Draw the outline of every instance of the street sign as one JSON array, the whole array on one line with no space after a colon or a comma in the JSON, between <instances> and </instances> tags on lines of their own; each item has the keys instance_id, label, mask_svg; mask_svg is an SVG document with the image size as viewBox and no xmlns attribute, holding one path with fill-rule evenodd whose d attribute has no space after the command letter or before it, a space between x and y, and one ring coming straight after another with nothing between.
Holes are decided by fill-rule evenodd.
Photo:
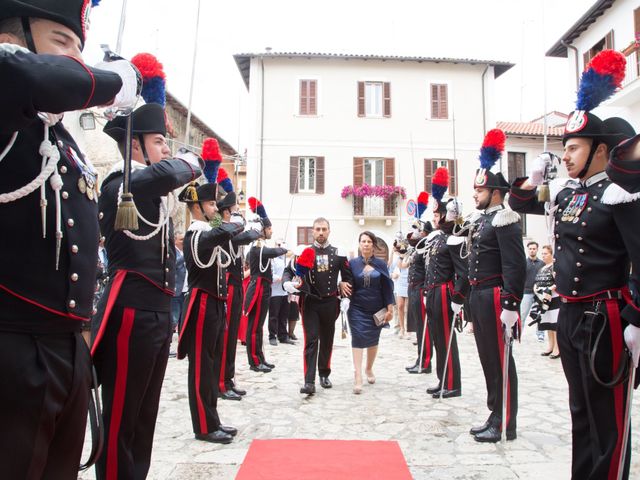
<instances>
[{"instance_id":1,"label":"street sign","mask_svg":"<svg viewBox=\"0 0 640 480\"><path fill-rule=\"evenodd\" d=\"M409 199L407 203L406 208L407 214L410 216L414 216L416 212L417 208L417 206L416 202L412 199Z\"/></svg>"}]
</instances>

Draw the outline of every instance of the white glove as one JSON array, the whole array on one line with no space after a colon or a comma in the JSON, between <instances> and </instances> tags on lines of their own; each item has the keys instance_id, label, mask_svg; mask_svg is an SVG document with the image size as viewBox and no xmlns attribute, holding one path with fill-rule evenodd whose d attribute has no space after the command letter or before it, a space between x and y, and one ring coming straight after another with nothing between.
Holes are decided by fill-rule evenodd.
<instances>
[{"instance_id":1,"label":"white glove","mask_svg":"<svg viewBox=\"0 0 640 480\"><path fill-rule=\"evenodd\" d=\"M231 213L231 217L230 219L231 223L237 223L235 224L245 225L245 221L243 216L238 212L233 212Z\"/></svg>"},{"instance_id":2,"label":"white glove","mask_svg":"<svg viewBox=\"0 0 640 480\"><path fill-rule=\"evenodd\" d=\"M183 147L180 147L177 152L174 158L183 160L196 169L204 169L204 163L202 159L197 155L191 151Z\"/></svg>"},{"instance_id":3,"label":"white glove","mask_svg":"<svg viewBox=\"0 0 640 480\"><path fill-rule=\"evenodd\" d=\"M263 229L262 225L260 221L248 221L245 226L245 230L254 230L261 234Z\"/></svg>"},{"instance_id":4,"label":"white glove","mask_svg":"<svg viewBox=\"0 0 640 480\"><path fill-rule=\"evenodd\" d=\"M513 326L517 323L518 317L518 312L509 310L502 310L500 317L500 319L509 335L511 335L512 330Z\"/></svg>"},{"instance_id":5,"label":"white glove","mask_svg":"<svg viewBox=\"0 0 640 480\"><path fill-rule=\"evenodd\" d=\"M640 355L640 328L630 324L625 328L624 333L624 339L628 349L631 353L632 361L637 368Z\"/></svg>"},{"instance_id":6,"label":"white glove","mask_svg":"<svg viewBox=\"0 0 640 480\"><path fill-rule=\"evenodd\" d=\"M451 307L453 311L454 317L458 315L462 309L462 304L459 304L452 301L451 303Z\"/></svg>"},{"instance_id":7,"label":"white glove","mask_svg":"<svg viewBox=\"0 0 640 480\"><path fill-rule=\"evenodd\" d=\"M122 81L122 87L105 113L107 117L114 117L118 115L127 115L133 110L138 100L140 93L142 84L142 80L139 71L128 61L123 59L110 62L101 62L96 65L95 68L115 73L119 75Z\"/></svg>"},{"instance_id":8,"label":"white glove","mask_svg":"<svg viewBox=\"0 0 640 480\"><path fill-rule=\"evenodd\" d=\"M340 302L340 311L345 314L346 314L349 308L350 304L350 299L348 298L342 298Z\"/></svg>"},{"instance_id":9,"label":"white glove","mask_svg":"<svg viewBox=\"0 0 640 480\"><path fill-rule=\"evenodd\" d=\"M300 291L295 287L293 282L292 281L288 281L283 283L283 287L285 291L291 294L299 293Z\"/></svg>"},{"instance_id":10,"label":"white glove","mask_svg":"<svg viewBox=\"0 0 640 480\"><path fill-rule=\"evenodd\" d=\"M533 186L538 186L543 184L545 179L545 173L552 165L552 158L551 154L547 152L543 152L533 161L532 166L531 172L528 181Z\"/></svg>"}]
</instances>

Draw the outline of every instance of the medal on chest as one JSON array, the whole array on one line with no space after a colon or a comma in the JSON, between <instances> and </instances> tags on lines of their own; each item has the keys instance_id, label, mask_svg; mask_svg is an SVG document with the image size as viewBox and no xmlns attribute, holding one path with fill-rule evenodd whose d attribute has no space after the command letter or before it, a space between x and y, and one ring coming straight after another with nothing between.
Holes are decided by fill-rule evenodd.
<instances>
[{"instance_id":1,"label":"medal on chest","mask_svg":"<svg viewBox=\"0 0 640 480\"><path fill-rule=\"evenodd\" d=\"M316 266L317 272L325 272L329 270L329 259L328 255L316 255Z\"/></svg>"},{"instance_id":2,"label":"medal on chest","mask_svg":"<svg viewBox=\"0 0 640 480\"><path fill-rule=\"evenodd\" d=\"M86 195L89 200L97 202L98 195L97 184L97 174L89 164L84 162L74 149L72 147L68 146L66 150L67 155L76 168L80 169L81 175L76 183L81 194Z\"/></svg>"},{"instance_id":3,"label":"medal on chest","mask_svg":"<svg viewBox=\"0 0 640 480\"><path fill-rule=\"evenodd\" d=\"M568 204L562 212L561 217L561 222L573 223L577 223L581 214L586 207L588 199L588 193L574 193L571 199Z\"/></svg>"}]
</instances>

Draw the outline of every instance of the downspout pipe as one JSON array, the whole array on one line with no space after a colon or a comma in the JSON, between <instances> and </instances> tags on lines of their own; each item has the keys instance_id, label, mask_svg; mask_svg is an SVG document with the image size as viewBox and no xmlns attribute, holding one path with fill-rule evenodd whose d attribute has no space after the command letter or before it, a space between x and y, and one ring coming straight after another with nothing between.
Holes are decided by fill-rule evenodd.
<instances>
[{"instance_id":1,"label":"downspout pipe","mask_svg":"<svg viewBox=\"0 0 640 480\"><path fill-rule=\"evenodd\" d=\"M265 115L264 110L265 103L264 98L265 87L264 72L264 59L265 58L261 57L261 109L260 113L261 117L260 134L260 164L259 168L258 191L258 198L262 199L263 185L263 164L264 136L264 119Z\"/></svg>"},{"instance_id":2,"label":"downspout pipe","mask_svg":"<svg viewBox=\"0 0 640 480\"><path fill-rule=\"evenodd\" d=\"M574 46L565 42L564 40L560 40L561 45L562 45L568 49L570 49L574 51L575 74L575 83L576 91L577 91L579 83L579 70L578 49Z\"/></svg>"},{"instance_id":3,"label":"downspout pipe","mask_svg":"<svg viewBox=\"0 0 640 480\"><path fill-rule=\"evenodd\" d=\"M489 65L487 65L481 77L482 105L482 109L483 131L483 138L485 134L486 135L487 130L486 127L486 111L485 88L485 77L487 72L489 68Z\"/></svg>"}]
</instances>

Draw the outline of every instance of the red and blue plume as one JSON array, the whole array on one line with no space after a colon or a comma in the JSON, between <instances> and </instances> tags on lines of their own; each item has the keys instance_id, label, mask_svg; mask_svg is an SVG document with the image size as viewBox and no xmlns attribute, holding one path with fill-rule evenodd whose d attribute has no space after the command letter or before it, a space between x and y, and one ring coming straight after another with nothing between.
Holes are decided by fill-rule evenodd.
<instances>
[{"instance_id":1,"label":"red and blue plume","mask_svg":"<svg viewBox=\"0 0 640 480\"><path fill-rule=\"evenodd\" d=\"M261 219L267 218L266 210L260 201L254 197L249 197L248 202L250 209L253 213L257 213Z\"/></svg>"},{"instance_id":2,"label":"red and blue plume","mask_svg":"<svg viewBox=\"0 0 640 480\"><path fill-rule=\"evenodd\" d=\"M205 165L203 171L204 175L209 183L216 183L219 173L219 169L222 161L218 141L214 138L206 138L202 145L202 151L201 155Z\"/></svg>"},{"instance_id":3,"label":"red and blue plume","mask_svg":"<svg viewBox=\"0 0 640 480\"><path fill-rule=\"evenodd\" d=\"M92 0L92 7L95 7L99 5L100 1L101 0Z\"/></svg>"},{"instance_id":4,"label":"red and blue plume","mask_svg":"<svg viewBox=\"0 0 640 480\"><path fill-rule=\"evenodd\" d=\"M304 277L314 265L315 261L315 251L313 248L307 247L302 252L296 261L296 275L299 277Z\"/></svg>"},{"instance_id":5,"label":"red and blue plume","mask_svg":"<svg viewBox=\"0 0 640 480\"><path fill-rule=\"evenodd\" d=\"M131 61L141 73L143 81L141 95L146 103L158 103L164 107L166 103L166 76L163 69L163 66L154 55L147 53L141 53L134 56Z\"/></svg>"},{"instance_id":6,"label":"red and blue plume","mask_svg":"<svg viewBox=\"0 0 640 480\"><path fill-rule=\"evenodd\" d=\"M427 192L421 192L418 196L417 202L416 217L416 218L420 219L422 215L426 210L428 205L429 195Z\"/></svg>"},{"instance_id":7,"label":"red and blue plume","mask_svg":"<svg viewBox=\"0 0 640 480\"><path fill-rule=\"evenodd\" d=\"M439 167L435 172L432 178L432 188L431 193L432 197L436 199L440 203L449 186L449 170L445 167Z\"/></svg>"},{"instance_id":8,"label":"red and blue plume","mask_svg":"<svg viewBox=\"0 0 640 480\"><path fill-rule=\"evenodd\" d=\"M224 168L220 167L218 171L217 179L217 183L221 186L226 193L229 193L234 191L232 182Z\"/></svg>"},{"instance_id":9,"label":"red and blue plume","mask_svg":"<svg viewBox=\"0 0 640 480\"><path fill-rule=\"evenodd\" d=\"M594 57L589 63L582 74L577 97L576 110L590 111L594 109L601 103L613 95L618 88L620 87L625 76L626 68L626 58L622 53L612 50L603 50Z\"/></svg>"},{"instance_id":10,"label":"red and blue plume","mask_svg":"<svg viewBox=\"0 0 640 480\"><path fill-rule=\"evenodd\" d=\"M501 157L505 147L506 137L504 133L501 129L493 129L486 133L480 152L480 166L484 169L489 170Z\"/></svg>"}]
</instances>

